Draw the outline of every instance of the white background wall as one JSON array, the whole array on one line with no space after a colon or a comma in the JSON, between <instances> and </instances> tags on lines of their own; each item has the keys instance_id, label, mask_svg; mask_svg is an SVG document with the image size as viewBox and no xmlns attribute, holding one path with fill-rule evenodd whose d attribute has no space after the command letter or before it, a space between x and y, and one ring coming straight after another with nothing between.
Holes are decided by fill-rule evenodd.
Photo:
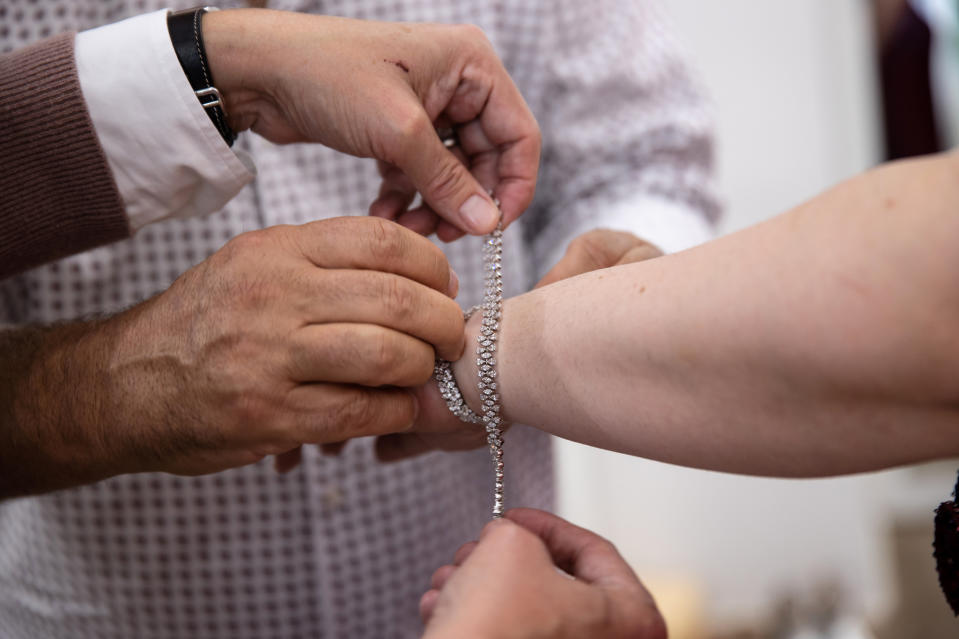
<instances>
[{"instance_id":1,"label":"white background wall","mask_svg":"<svg viewBox=\"0 0 959 639\"><path fill-rule=\"evenodd\" d=\"M762 616L777 593L792 586L807 587L818 578L838 577L851 593L851 600L879 618L893 598L885 537L888 512L917 507L928 513L951 489L949 474L936 473L926 482L913 470L842 479L793 481L747 478L676 468L561 442L558 447L562 513L574 521L597 530L613 539L638 570L659 584L664 576L680 577L699 589L704 613L711 626ZM874 164L879 158L878 120L872 50L872 22L866 0L666 0L676 28L715 103L718 127L718 171L727 210L722 232L738 229L790 208L836 182Z\"/></svg>"}]
</instances>

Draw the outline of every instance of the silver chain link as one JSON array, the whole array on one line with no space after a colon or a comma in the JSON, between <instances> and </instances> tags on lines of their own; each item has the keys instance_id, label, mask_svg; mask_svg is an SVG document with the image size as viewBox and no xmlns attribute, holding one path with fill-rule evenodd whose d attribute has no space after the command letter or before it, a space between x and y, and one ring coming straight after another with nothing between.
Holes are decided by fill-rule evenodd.
<instances>
[{"instance_id":1,"label":"silver chain link","mask_svg":"<svg viewBox=\"0 0 959 639\"><path fill-rule=\"evenodd\" d=\"M494 469L494 484L492 518L501 518L504 512L504 469L501 406L497 383L496 354L502 309L503 288L502 283L502 222L495 230L484 238L483 251L483 261L485 290L483 303L465 312L465 319L469 319L474 312L482 310L482 322L480 332L477 337L476 360L479 377L478 386L483 415L478 415L469 408L462 396L448 361L437 359L434 374L441 394L451 412L464 422L484 425Z\"/></svg>"},{"instance_id":2,"label":"silver chain link","mask_svg":"<svg viewBox=\"0 0 959 639\"><path fill-rule=\"evenodd\" d=\"M504 470L501 407L497 381L496 354L502 309L502 222L486 237L483 248L484 271L486 288L482 307L483 315L480 333L477 337L477 365L479 373L478 387L483 411L482 419L487 433L487 440L494 467L494 498L492 518L501 518L504 512Z\"/></svg>"}]
</instances>

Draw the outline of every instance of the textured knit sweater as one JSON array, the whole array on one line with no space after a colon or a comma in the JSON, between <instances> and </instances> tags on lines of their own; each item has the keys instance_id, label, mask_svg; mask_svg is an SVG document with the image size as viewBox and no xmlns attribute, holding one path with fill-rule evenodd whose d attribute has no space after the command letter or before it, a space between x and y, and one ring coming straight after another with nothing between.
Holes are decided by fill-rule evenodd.
<instances>
[{"instance_id":1,"label":"textured knit sweater","mask_svg":"<svg viewBox=\"0 0 959 639\"><path fill-rule=\"evenodd\" d=\"M0 280L36 265L130 236L130 232L119 192L96 134L81 91L75 62L73 34L62 34L0 57Z\"/></svg>"}]
</instances>

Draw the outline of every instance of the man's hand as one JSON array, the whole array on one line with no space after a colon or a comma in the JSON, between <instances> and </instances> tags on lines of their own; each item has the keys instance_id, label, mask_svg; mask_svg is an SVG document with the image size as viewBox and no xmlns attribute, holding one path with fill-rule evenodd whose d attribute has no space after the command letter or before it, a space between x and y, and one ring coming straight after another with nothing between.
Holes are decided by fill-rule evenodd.
<instances>
[{"instance_id":1,"label":"man's hand","mask_svg":"<svg viewBox=\"0 0 959 639\"><path fill-rule=\"evenodd\" d=\"M387 434L376 439L376 454L381 461L396 461L434 450L458 451L486 446L486 434L483 428L462 422L449 411L439 394L433 379L415 390L420 409L416 423L411 432ZM537 284L537 288L590 271L658 257L663 254L657 247L629 233L602 229L598 229L582 234L571 241L565 255ZM463 365L457 364L454 368L459 386L468 404L476 411L479 407L475 370L468 356ZM478 328L478 315L467 326L467 346L471 354Z\"/></svg>"},{"instance_id":2,"label":"man's hand","mask_svg":"<svg viewBox=\"0 0 959 639\"><path fill-rule=\"evenodd\" d=\"M420 612L427 626L424 639L467 637L478 639L548 639L598 637L606 639L666 639L666 627L653 599L611 543L589 531L571 524L547 512L529 509L515 509L508 512L505 520L491 521L483 530L479 541L466 544L457 551L453 564L441 567L433 575L430 589L421 597Z\"/></svg>"},{"instance_id":3,"label":"man's hand","mask_svg":"<svg viewBox=\"0 0 959 639\"><path fill-rule=\"evenodd\" d=\"M472 26L367 21L266 10L233 10L208 13L203 20L204 38L214 79L225 99L230 122L238 130L251 129L276 143L317 142L349 154L379 159L384 182L370 213L398 221L424 234L434 231L447 242L467 232L480 235L493 230L500 216L488 191L500 200L505 224L511 223L527 208L534 194L540 149L540 132L533 116L482 31ZM460 140L456 154L446 148L436 133L436 127L454 127ZM417 191L424 197L424 207L406 211Z\"/></svg>"},{"instance_id":4,"label":"man's hand","mask_svg":"<svg viewBox=\"0 0 959 639\"><path fill-rule=\"evenodd\" d=\"M162 294L113 318L90 326L35 353L16 382L9 406L0 406L1 431L13 441L0 456L0 490L8 473L50 475L20 490L35 492L127 472L162 471L180 474L203 474L246 464L311 443L337 442L354 437L402 431L412 425L418 410L414 396L401 388L425 383L431 375L435 355L457 359L463 351L462 314L453 299L457 282L442 252L425 238L386 220L357 217L326 220L297 227L275 227L238 236L201 264L183 274Z\"/></svg>"}]
</instances>

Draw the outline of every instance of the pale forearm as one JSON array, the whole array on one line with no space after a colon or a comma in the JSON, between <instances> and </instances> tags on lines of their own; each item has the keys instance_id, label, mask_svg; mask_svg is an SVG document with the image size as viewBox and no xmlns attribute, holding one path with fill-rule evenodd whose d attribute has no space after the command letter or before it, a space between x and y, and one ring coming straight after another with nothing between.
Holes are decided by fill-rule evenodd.
<instances>
[{"instance_id":1,"label":"pale forearm","mask_svg":"<svg viewBox=\"0 0 959 639\"><path fill-rule=\"evenodd\" d=\"M959 264L959 224L953 211L959 200L959 174L954 156L890 166L851 181L781 217L685 253L581 276L506 302L499 355L501 393L508 419L537 425L569 439L675 463L741 472L781 475L817 475L871 469L959 453L959 385L959 292L954 275Z\"/></svg>"}]
</instances>

